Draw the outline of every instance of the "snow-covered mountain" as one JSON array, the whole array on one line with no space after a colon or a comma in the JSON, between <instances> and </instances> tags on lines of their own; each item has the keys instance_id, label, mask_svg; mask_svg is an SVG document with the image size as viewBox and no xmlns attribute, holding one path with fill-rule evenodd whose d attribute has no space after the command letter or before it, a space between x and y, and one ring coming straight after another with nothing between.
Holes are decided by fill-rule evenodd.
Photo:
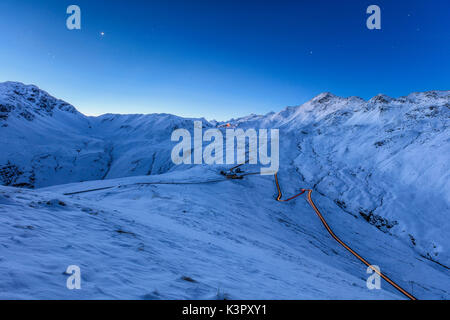
<instances>
[{"instance_id":1,"label":"snow-covered mountain","mask_svg":"<svg viewBox=\"0 0 450 320\"><path fill-rule=\"evenodd\" d=\"M220 179L218 172L223 166L174 166L170 159L172 130L179 128L192 129L194 120L202 120L204 127L220 127L224 124L202 119L188 119L166 114L84 116L73 107L32 86L9 82L0 84L0 183L1 243L0 270L9 276L0 286L1 297L84 298L313 298L397 298L399 294L385 283L381 291L369 291L365 286L366 268L331 240L305 201L283 204L275 202L273 178L253 176L243 181L227 181L202 184L170 184L174 182L206 182ZM312 188L317 201L338 233L366 257L420 298L448 299L450 295L449 271L445 266L450 266L449 181L449 145L450 91L429 91L395 99L380 94L368 101L355 97L343 98L325 93L300 106L287 108L277 113L250 116L229 121L233 128L278 128L280 132L280 180L287 195L303 187ZM75 295L61 284L64 264L79 264L86 272L87 290ZM63 195L77 190L112 188L84 194Z\"/></svg>"},{"instance_id":2,"label":"snow-covered mountain","mask_svg":"<svg viewBox=\"0 0 450 320\"><path fill-rule=\"evenodd\" d=\"M0 184L10 186L36 188L65 183L139 175L162 173L167 171L173 167L170 157L172 144L169 146L171 132L176 128L193 127L193 119L186 119L166 114L138 115L116 115L108 114L98 117L88 117L78 112L73 106L52 97L47 93L34 86L28 86L18 83L7 82L0 85L0 137L3 151L0 157Z\"/></svg>"},{"instance_id":3,"label":"snow-covered mountain","mask_svg":"<svg viewBox=\"0 0 450 320\"><path fill-rule=\"evenodd\" d=\"M450 91L433 91L421 93L415 93L395 99L380 94L366 102L358 97L341 98L325 92L301 106L288 108L278 113L235 120L242 127L279 127L283 168L295 168L301 181L332 200L347 213L357 217L362 217L384 232L392 233L403 238L427 257L441 262L449 266L450 223L448 218L450 195L450 130Z\"/></svg>"}]
</instances>

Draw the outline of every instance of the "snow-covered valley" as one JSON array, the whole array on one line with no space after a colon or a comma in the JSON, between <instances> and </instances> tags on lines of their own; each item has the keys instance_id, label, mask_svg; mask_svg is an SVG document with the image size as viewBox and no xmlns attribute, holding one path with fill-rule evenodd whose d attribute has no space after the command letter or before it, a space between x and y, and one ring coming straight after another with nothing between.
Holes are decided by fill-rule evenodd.
<instances>
[{"instance_id":1,"label":"snow-covered valley","mask_svg":"<svg viewBox=\"0 0 450 320\"><path fill-rule=\"evenodd\" d=\"M172 131L179 128L192 129L194 120L165 114L85 116L65 102L56 99L35 87L12 82L0 84L0 185L0 298L91 299L368 299L401 299L405 297L383 281L381 290L367 290L367 267L335 243L303 197L288 203L275 202L276 190L273 177L254 175L241 180L225 180L219 173L226 165L173 165L170 156L174 142L169 141ZM368 101L356 97L344 98L325 93L300 106L286 108L280 112L229 120L231 126L242 128L276 128L280 130L280 181L285 194L296 194L301 187L314 189L313 197L337 234L368 260L420 299L448 299L450 295L450 226L449 221L450 91L429 91L395 99L380 95ZM67 265L79 265L82 272L82 290L68 290L65 285ZM200 118L205 128L214 128L224 124ZM85 193L71 193L90 189L101 189ZM247 165L244 170L255 170Z\"/></svg>"}]
</instances>

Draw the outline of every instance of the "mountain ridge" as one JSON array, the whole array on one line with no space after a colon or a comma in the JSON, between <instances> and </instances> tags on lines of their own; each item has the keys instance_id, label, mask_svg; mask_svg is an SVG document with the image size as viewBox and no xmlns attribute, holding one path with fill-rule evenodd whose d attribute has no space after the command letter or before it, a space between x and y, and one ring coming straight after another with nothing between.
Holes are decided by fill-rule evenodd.
<instances>
[{"instance_id":1,"label":"mountain ridge","mask_svg":"<svg viewBox=\"0 0 450 320\"><path fill-rule=\"evenodd\" d=\"M450 91L434 91L415 93L395 99L380 95L366 101L356 97L341 98L325 92L302 105L263 115L256 115L230 120L235 128L278 128L280 132L280 172L298 177L298 184L315 189L319 193L328 197L347 214L365 220L382 231L401 238L428 258L450 266L449 242L450 226L442 212L448 212L450 197L449 157ZM0 137L3 147L0 157L0 184L18 187L39 188L83 181L152 175L188 169L190 165L174 166L171 160L171 149L175 143L170 141L171 132L177 128L193 129L194 120L201 120L206 128L220 127L223 122L209 122L204 119L184 118L168 114L128 115L108 114L96 117L88 117L71 109L57 99L53 100L31 86L28 90L16 91L34 93L36 107L24 96L11 91L6 95L0 83L0 106L5 105L5 101L15 101L15 111L22 110L24 104L35 117L31 121L17 112L3 120L0 126ZM39 109L39 96L50 102L48 108ZM220 166L213 166L212 170L220 171Z\"/></svg>"},{"instance_id":2,"label":"mountain ridge","mask_svg":"<svg viewBox=\"0 0 450 320\"><path fill-rule=\"evenodd\" d=\"M255 114L253 113L243 117L233 118L223 121L208 120L202 117L180 117L186 119L201 119L204 121L210 122L214 121L220 123L225 123L249 117L260 117L278 113L290 108L300 108L313 102L325 103L328 100L336 99L349 101L359 101L367 103L374 103L405 102L409 99L420 96L430 97L449 96L450 94L450 90L429 90L424 92L416 91L412 92L407 95L396 98L380 93L367 100L357 96L352 96L344 97L338 96L330 92L324 92L319 94L302 104L292 106L288 106L278 112L272 111L265 114ZM167 113L107 113L96 116L89 116L84 114L78 110L72 105L60 99L55 98L47 92L32 84L26 84L15 81L8 81L4 82L0 82L0 97L4 99L5 94L11 94L11 91L19 95L23 95L31 92L30 97L32 99L37 92L42 94L45 97L51 98L62 104L63 108L66 105L69 112L82 114L84 116L90 118L96 118L109 115L123 115L127 116L132 115L136 116L141 115L171 115L179 117L173 114Z\"/></svg>"}]
</instances>

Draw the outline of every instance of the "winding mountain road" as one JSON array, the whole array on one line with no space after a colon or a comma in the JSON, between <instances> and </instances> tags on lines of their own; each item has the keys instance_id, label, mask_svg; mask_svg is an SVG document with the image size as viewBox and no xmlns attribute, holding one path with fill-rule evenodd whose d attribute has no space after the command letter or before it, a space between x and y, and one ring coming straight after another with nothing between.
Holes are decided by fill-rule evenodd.
<instances>
[{"instance_id":1,"label":"winding mountain road","mask_svg":"<svg viewBox=\"0 0 450 320\"><path fill-rule=\"evenodd\" d=\"M348 251L362 262L369 267L380 276L389 283L395 288L408 298L412 300L418 300L414 296L405 290L392 280L384 274L379 271L371 264L352 249L337 236L330 227L321 213L313 201L311 195L313 191L309 189L302 189L302 192L296 195L285 200L282 200L282 194L279 183L277 173L274 176L278 193L276 200L280 202L286 202L291 200L307 192L307 200L310 205L313 209L317 215L328 232L333 238L336 241Z\"/></svg>"},{"instance_id":2,"label":"winding mountain road","mask_svg":"<svg viewBox=\"0 0 450 320\"><path fill-rule=\"evenodd\" d=\"M379 271L371 264L352 249L337 236L330 227L312 199L311 195L313 191L310 189L302 189L301 192L287 199L282 199L282 194L278 179L277 172L274 176L278 193L276 201L281 202L287 202L292 200L307 192L307 201L313 209L332 238L358 259L370 268L405 296L412 300L418 300L414 296L405 290L384 274ZM165 184L197 184L214 183L228 181L225 177L224 179L205 181L198 181L200 182L193 181L187 182L183 181L177 182L156 182L138 183L128 184L131 185L142 185ZM97 191L119 187L117 186L108 186L110 187L99 188L66 193L63 194L67 196ZM234 173L235 169L243 165L242 164L228 170L232 173ZM120 185L124 187L128 185ZM250 174L244 174L245 176Z\"/></svg>"}]
</instances>

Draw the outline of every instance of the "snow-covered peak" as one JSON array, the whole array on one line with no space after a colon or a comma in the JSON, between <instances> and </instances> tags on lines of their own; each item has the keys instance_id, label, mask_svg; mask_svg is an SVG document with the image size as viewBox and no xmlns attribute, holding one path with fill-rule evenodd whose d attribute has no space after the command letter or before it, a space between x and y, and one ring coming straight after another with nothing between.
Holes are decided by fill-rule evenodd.
<instances>
[{"instance_id":1,"label":"snow-covered peak","mask_svg":"<svg viewBox=\"0 0 450 320\"><path fill-rule=\"evenodd\" d=\"M74 115L78 118L82 116L73 106L66 102L53 97L46 92L33 85L27 85L17 82L5 82L0 84L0 121L3 121L3 126L8 118L20 118L28 121L32 121L40 117L54 116L55 114L60 112Z\"/></svg>"},{"instance_id":2,"label":"snow-covered peak","mask_svg":"<svg viewBox=\"0 0 450 320\"><path fill-rule=\"evenodd\" d=\"M339 97L330 92L323 92L315 97L310 101L314 102L321 103L327 102L334 99L339 98Z\"/></svg>"},{"instance_id":3,"label":"snow-covered peak","mask_svg":"<svg viewBox=\"0 0 450 320\"><path fill-rule=\"evenodd\" d=\"M402 101L405 100L405 99L411 103L427 103L434 102L439 104L443 104L447 103L447 107L450 99L450 90L445 91L433 90L434 91L419 92L415 92L410 94L406 97L398 98Z\"/></svg>"}]
</instances>

